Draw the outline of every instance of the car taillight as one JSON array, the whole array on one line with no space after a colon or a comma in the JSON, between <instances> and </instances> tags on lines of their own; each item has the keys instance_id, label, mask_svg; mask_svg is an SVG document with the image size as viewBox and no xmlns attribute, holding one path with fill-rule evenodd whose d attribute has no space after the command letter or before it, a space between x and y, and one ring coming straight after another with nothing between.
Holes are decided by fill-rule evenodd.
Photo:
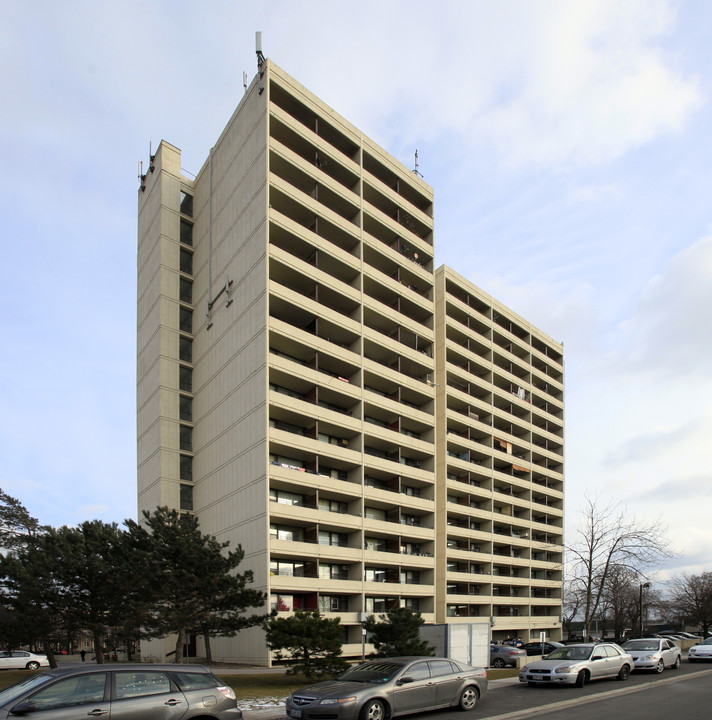
<instances>
[{"instance_id":1,"label":"car taillight","mask_svg":"<svg viewBox=\"0 0 712 720\"><path fill-rule=\"evenodd\" d=\"M231 687L227 686L220 686L216 689L226 697L232 700L236 700L236 695L234 691Z\"/></svg>"}]
</instances>

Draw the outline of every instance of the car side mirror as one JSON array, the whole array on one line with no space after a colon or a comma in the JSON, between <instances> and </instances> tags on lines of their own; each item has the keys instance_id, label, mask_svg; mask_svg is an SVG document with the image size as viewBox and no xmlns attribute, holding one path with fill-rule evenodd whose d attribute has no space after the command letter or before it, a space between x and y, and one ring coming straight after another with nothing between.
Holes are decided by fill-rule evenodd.
<instances>
[{"instance_id":1,"label":"car side mirror","mask_svg":"<svg viewBox=\"0 0 712 720\"><path fill-rule=\"evenodd\" d=\"M10 714L22 716L37 710L37 706L33 702L29 701L25 701L17 705L11 709Z\"/></svg>"},{"instance_id":2,"label":"car side mirror","mask_svg":"<svg viewBox=\"0 0 712 720\"><path fill-rule=\"evenodd\" d=\"M404 684L411 683L415 680L411 677L409 676L405 676L407 677L400 678L397 682L396 684L400 686Z\"/></svg>"},{"instance_id":3,"label":"car side mirror","mask_svg":"<svg viewBox=\"0 0 712 720\"><path fill-rule=\"evenodd\" d=\"M592 661L595 661L604 659L603 656L594 656L592 659Z\"/></svg>"}]
</instances>

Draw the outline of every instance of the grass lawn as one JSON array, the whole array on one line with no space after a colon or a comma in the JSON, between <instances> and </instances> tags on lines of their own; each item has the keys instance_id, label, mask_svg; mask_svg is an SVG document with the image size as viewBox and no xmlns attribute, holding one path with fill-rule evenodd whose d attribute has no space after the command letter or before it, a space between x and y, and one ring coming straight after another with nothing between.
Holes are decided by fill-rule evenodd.
<instances>
[{"instance_id":1,"label":"grass lawn","mask_svg":"<svg viewBox=\"0 0 712 720\"><path fill-rule=\"evenodd\" d=\"M221 674L217 668L214 673L227 685L235 690L238 700L252 700L262 698L282 698L288 695L293 691L310 683L302 676L287 676L280 674ZM40 671L13 670L0 672L0 690L5 688ZM519 670L512 668L498 670L488 669L488 678L491 680L516 676ZM117 663L112 663L106 667L116 667Z\"/></svg>"},{"instance_id":2,"label":"grass lawn","mask_svg":"<svg viewBox=\"0 0 712 720\"><path fill-rule=\"evenodd\" d=\"M30 676L35 674L41 671L15 670L5 670L0 672L0 690L5 688Z\"/></svg>"}]
</instances>

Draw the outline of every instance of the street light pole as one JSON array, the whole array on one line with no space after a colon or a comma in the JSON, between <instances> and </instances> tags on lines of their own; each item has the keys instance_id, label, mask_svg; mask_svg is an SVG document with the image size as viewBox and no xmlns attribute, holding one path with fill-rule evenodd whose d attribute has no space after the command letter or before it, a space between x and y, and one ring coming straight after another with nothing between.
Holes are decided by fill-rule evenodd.
<instances>
[{"instance_id":1,"label":"street light pole","mask_svg":"<svg viewBox=\"0 0 712 720\"><path fill-rule=\"evenodd\" d=\"M640 628L640 637L643 638L643 590L650 587L650 582L640 583L639 592L639 602L640 620L639 624Z\"/></svg>"}]
</instances>

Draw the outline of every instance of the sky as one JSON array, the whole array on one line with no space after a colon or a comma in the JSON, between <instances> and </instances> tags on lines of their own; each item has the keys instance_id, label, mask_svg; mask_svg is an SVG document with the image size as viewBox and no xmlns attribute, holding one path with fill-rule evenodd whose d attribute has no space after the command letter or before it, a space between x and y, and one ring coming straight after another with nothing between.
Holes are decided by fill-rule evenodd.
<instances>
[{"instance_id":1,"label":"sky","mask_svg":"<svg viewBox=\"0 0 712 720\"><path fill-rule=\"evenodd\" d=\"M41 523L57 526L96 518L110 522L136 516L135 351L138 164L164 139L181 149L184 172L196 174L243 93L243 72L256 73L255 31L261 31L263 53L412 169L417 148L420 172L435 189L436 265L447 264L565 345L567 541L573 541L585 495L623 505L632 518L665 526L675 556L651 569L650 578L712 570L712 474L705 464L712 434L712 205L712 45L709 41L712 7L706 0L525 0L359 0L271 0L267 3L159 1L3 0L0 4L0 159L0 218L2 258L0 265L0 488L20 500Z\"/></svg>"}]
</instances>

